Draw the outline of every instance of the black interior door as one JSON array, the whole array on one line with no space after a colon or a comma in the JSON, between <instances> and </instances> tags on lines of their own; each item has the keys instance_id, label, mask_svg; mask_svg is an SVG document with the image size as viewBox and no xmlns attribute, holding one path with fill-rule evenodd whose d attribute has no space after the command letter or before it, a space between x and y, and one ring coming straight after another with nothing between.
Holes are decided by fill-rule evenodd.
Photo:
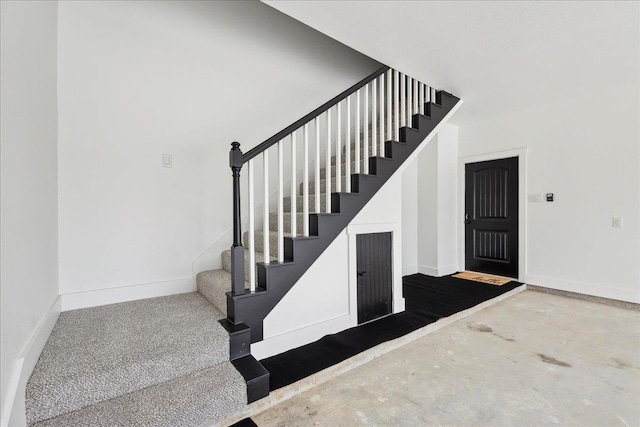
<instances>
[{"instance_id":1,"label":"black interior door","mask_svg":"<svg viewBox=\"0 0 640 427\"><path fill-rule=\"evenodd\" d=\"M357 269L357 292L358 324L363 323L391 313L392 309L392 233L383 233L361 234L356 235Z\"/></svg>"},{"instance_id":2,"label":"black interior door","mask_svg":"<svg viewBox=\"0 0 640 427\"><path fill-rule=\"evenodd\" d=\"M465 173L465 269L468 270L517 278L518 274L518 157L466 164Z\"/></svg>"}]
</instances>

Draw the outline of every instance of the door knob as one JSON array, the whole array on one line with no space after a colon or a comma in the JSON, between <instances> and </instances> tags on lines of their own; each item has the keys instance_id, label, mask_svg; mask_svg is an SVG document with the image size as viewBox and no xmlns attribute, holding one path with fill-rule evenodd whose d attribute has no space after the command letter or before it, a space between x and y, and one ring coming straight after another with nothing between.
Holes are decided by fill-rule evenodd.
<instances>
[{"instance_id":1,"label":"door knob","mask_svg":"<svg viewBox=\"0 0 640 427\"><path fill-rule=\"evenodd\" d=\"M367 274L367 272L365 271L359 271L357 272L358 276L363 276Z\"/></svg>"},{"instance_id":2,"label":"door knob","mask_svg":"<svg viewBox=\"0 0 640 427\"><path fill-rule=\"evenodd\" d=\"M469 218L469 214L467 214L469 213L465 214L465 218L464 223L466 224L470 224L471 222L471 220Z\"/></svg>"}]
</instances>

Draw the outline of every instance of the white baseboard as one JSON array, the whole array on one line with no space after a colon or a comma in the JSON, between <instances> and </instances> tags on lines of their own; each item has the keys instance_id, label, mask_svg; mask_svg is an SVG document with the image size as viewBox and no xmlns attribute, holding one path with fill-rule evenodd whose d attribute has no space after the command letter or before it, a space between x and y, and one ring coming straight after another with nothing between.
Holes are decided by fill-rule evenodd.
<instances>
[{"instance_id":1,"label":"white baseboard","mask_svg":"<svg viewBox=\"0 0 640 427\"><path fill-rule=\"evenodd\" d=\"M302 328L279 335L267 338L262 341L251 345L251 352L254 357L259 360L314 342L326 335L336 333L354 326L356 326L357 320L349 314Z\"/></svg>"},{"instance_id":2,"label":"white baseboard","mask_svg":"<svg viewBox=\"0 0 640 427\"><path fill-rule=\"evenodd\" d=\"M407 266L403 266L402 271L402 276L405 276L415 274L419 272L418 265L411 265Z\"/></svg>"},{"instance_id":3,"label":"white baseboard","mask_svg":"<svg viewBox=\"0 0 640 427\"><path fill-rule=\"evenodd\" d=\"M627 289L615 288L593 283L582 282L537 275L531 275L527 274L524 281L528 284L565 291L589 295L611 299L635 303L640 303L640 289Z\"/></svg>"},{"instance_id":4,"label":"white baseboard","mask_svg":"<svg viewBox=\"0 0 640 427\"><path fill-rule=\"evenodd\" d=\"M418 272L427 275L437 277L441 277L447 275L452 274L457 272L457 265L451 265L436 267L429 266L423 265L418 265Z\"/></svg>"},{"instance_id":5,"label":"white baseboard","mask_svg":"<svg viewBox=\"0 0 640 427\"><path fill-rule=\"evenodd\" d=\"M25 395L26 385L54 326L61 312L61 298L58 296L33 332L19 358L16 360L6 395L2 404L2 417L0 424L2 427L9 426L26 426L25 405Z\"/></svg>"},{"instance_id":6,"label":"white baseboard","mask_svg":"<svg viewBox=\"0 0 640 427\"><path fill-rule=\"evenodd\" d=\"M72 293L61 294L62 304L62 311L98 306L135 300L171 295L197 291L195 277L160 282L141 284L119 287Z\"/></svg>"}]
</instances>

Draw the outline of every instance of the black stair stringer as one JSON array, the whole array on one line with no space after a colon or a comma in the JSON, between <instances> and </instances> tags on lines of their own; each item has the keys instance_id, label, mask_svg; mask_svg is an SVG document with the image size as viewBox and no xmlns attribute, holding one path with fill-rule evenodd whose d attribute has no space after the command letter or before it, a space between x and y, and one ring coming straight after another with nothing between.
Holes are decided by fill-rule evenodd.
<instances>
[{"instance_id":1,"label":"black stair stringer","mask_svg":"<svg viewBox=\"0 0 640 427\"><path fill-rule=\"evenodd\" d=\"M332 213L318 213L310 214L310 237L284 237L285 259L284 263L257 264L258 278L256 292L237 296L227 292L228 320L236 325L241 322L249 326L251 335L251 342L261 341L263 337L263 320L315 261L413 152L455 106L459 102L459 98L440 90L436 95L436 103L430 102L425 104L425 115L417 114L412 117L412 127L404 127L400 129L399 141L385 141L386 157L373 157L369 158L370 174L351 174L352 193L332 193L331 197Z\"/></svg>"}]
</instances>

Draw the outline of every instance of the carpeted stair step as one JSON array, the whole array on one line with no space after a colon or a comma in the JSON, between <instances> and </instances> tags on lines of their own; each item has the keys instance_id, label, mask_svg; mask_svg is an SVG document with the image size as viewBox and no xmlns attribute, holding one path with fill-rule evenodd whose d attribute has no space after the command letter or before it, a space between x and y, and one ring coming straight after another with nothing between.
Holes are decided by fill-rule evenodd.
<instances>
[{"instance_id":1,"label":"carpeted stair step","mask_svg":"<svg viewBox=\"0 0 640 427\"><path fill-rule=\"evenodd\" d=\"M321 195L326 194L326 179L320 179L320 191ZM311 181L310 180L308 190L309 188L309 194L315 194L315 182ZM336 186L336 178L331 178L331 192L335 192ZM299 184L299 195L301 196L303 195L304 183ZM343 192L346 187L346 178L344 175L342 178L342 186ZM314 210L310 206L310 211Z\"/></svg>"},{"instance_id":2,"label":"carpeted stair step","mask_svg":"<svg viewBox=\"0 0 640 427\"><path fill-rule=\"evenodd\" d=\"M335 157L336 156L332 157L331 169L331 178L335 178L337 170L335 163ZM346 164L344 160L346 159L342 158L341 167L341 175L345 177L346 171ZM321 168L320 175L321 179L326 178L326 168ZM355 168L356 164L355 160L350 161L351 167L351 173L355 173ZM360 166L361 171L364 167L365 160L361 160Z\"/></svg>"},{"instance_id":3,"label":"carpeted stair step","mask_svg":"<svg viewBox=\"0 0 640 427\"><path fill-rule=\"evenodd\" d=\"M218 322L225 316L200 294L196 292L62 312L44 348L26 387L26 417L28 425L52 418L84 408L210 368L229 361L229 334ZM245 387L243 381L228 385L234 388ZM111 422L105 417L101 423Z\"/></svg>"},{"instance_id":4,"label":"carpeted stair step","mask_svg":"<svg viewBox=\"0 0 640 427\"><path fill-rule=\"evenodd\" d=\"M303 231L303 219L304 217L302 213L298 212L296 215L296 225L297 235L302 235ZM291 213L284 212L283 217L283 224L284 230L291 230ZM269 226L270 230L277 230L277 213L270 213L269 218ZM272 255L276 253L277 249L277 245L269 248ZM310 211L312 210L310 206Z\"/></svg>"},{"instance_id":5,"label":"carpeted stair step","mask_svg":"<svg viewBox=\"0 0 640 427\"><path fill-rule=\"evenodd\" d=\"M197 276L196 281L198 291L221 312L227 314L227 305L226 292L231 291L231 274L227 270L219 269L200 272ZM245 289L250 288L248 280L245 284Z\"/></svg>"},{"instance_id":6,"label":"carpeted stair step","mask_svg":"<svg viewBox=\"0 0 640 427\"><path fill-rule=\"evenodd\" d=\"M296 212L298 213L302 212L303 208L303 200L304 200L303 196L297 196L296 199ZM292 198L288 197L283 198L284 206L284 211L290 213L291 211L291 199ZM309 211L312 212L315 210L315 196L310 194L309 199ZM320 199L321 211L324 212L326 211L326 198L323 194Z\"/></svg>"},{"instance_id":7,"label":"carpeted stair step","mask_svg":"<svg viewBox=\"0 0 640 427\"><path fill-rule=\"evenodd\" d=\"M226 250L221 254L222 260L222 265L224 270L231 273L231 254L230 250ZM245 269L245 280L248 281L250 276L249 267L249 251L245 249L245 255L244 259ZM264 262L264 257L262 253L256 251L255 258L255 263ZM275 247L270 250L271 254L270 259L275 260L277 259L276 255L277 247ZM257 269L256 272L257 275Z\"/></svg>"},{"instance_id":8,"label":"carpeted stair step","mask_svg":"<svg viewBox=\"0 0 640 427\"><path fill-rule=\"evenodd\" d=\"M247 405L247 388L245 380L231 362L226 361L212 367L194 372L187 375L89 406L36 424L39 427L100 426L147 426L159 427L217 425L226 418Z\"/></svg>"},{"instance_id":9,"label":"carpeted stair step","mask_svg":"<svg viewBox=\"0 0 640 427\"><path fill-rule=\"evenodd\" d=\"M277 229L278 228L270 228L269 237L270 252L277 248L278 242L278 236ZM255 231L254 237L256 249L256 252L263 252L264 237L264 233L261 231ZM243 243L246 249L250 249L249 240L249 232L245 231L243 235ZM285 226L284 233L284 237L290 236L290 225L288 229Z\"/></svg>"}]
</instances>

